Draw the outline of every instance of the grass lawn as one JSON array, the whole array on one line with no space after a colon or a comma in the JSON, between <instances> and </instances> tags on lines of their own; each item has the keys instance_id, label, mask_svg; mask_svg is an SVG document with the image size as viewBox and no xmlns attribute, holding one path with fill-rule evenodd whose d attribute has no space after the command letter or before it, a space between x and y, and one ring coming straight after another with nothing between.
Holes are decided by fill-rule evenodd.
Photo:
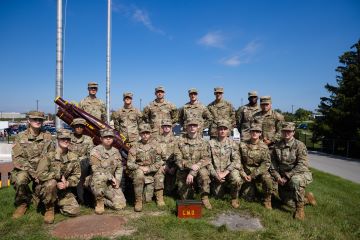
<instances>
[{"instance_id":1,"label":"grass lawn","mask_svg":"<svg viewBox=\"0 0 360 240\"><path fill-rule=\"evenodd\" d=\"M319 204L315 207L307 206L305 210L306 220L302 222L293 220L292 213L276 208L271 211L264 209L261 204L242 201L240 209L232 210L228 201L210 199L214 209L210 211L204 210L203 218L199 220L178 220L174 214L175 208L175 200L166 197L167 208L163 210L164 214L157 216L147 214L142 217L129 220L127 225L136 228L137 232L130 236L117 238L121 239L214 239L220 240L231 239L289 239L293 240L300 239L360 239L360 185L313 169L314 181L308 188L316 197ZM13 202L14 192L13 188L0 189L0 239L53 239L48 232L49 227L43 223L43 216L31 208L21 220L12 220L11 216L14 209ZM255 232L232 232L223 227L214 227L208 223L214 216L225 211L246 212L259 218L266 229ZM159 211L154 203L144 204L144 212ZM94 211L88 208L82 208L82 214L88 214ZM56 214L56 223L67 218ZM128 206L127 210L132 210L132 206Z\"/></svg>"}]
</instances>

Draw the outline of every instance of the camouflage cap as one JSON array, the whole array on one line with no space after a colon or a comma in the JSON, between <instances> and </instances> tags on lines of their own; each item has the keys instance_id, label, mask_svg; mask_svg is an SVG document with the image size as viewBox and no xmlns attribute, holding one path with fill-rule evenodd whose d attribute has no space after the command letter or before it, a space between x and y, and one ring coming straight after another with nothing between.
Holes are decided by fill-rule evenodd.
<instances>
[{"instance_id":1,"label":"camouflage cap","mask_svg":"<svg viewBox=\"0 0 360 240\"><path fill-rule=\"evenodd\" d=\"M228 121L224 119L223 120L219 120L217 123L217 128L221 127L225 127L229 129L230 124L229 121Z\"/></svg>"},{"instance_id":2,"label":"camouflage cap","mask_svg":"<svg viewBox=\"0 0 360 240\"><path fill-rule=\"evenodd\" d=\"M248 93L248 98L253 97L257 97L258 95L256 91L251 91L249 92Z\"/></svg>"},{"instance_id":3,"label":"camouflage cap","mask_svg":"<svg viewBox=\"0 0 360 240\"><path fill-rule=\"evenodd\" d=\"M133 97L133 93L129 92L125 92L124 94L123 92L123 99L125 99L127 97L132 99Z\"/></svg>"},{"instance_id":4,"label":"camouflage cap","mask_svg":"<svg viewBox=\"0 0 360 240\"><path fill-rule=\"evenodd\" d=\"M105 137L109 136L113 137L115 136L113 130L111 129L105 128L107 129L104 129L100 130L100 135L101 137Z\"/></svg>"},{"instance_id":5,"label":"camouflage cap","mask_svg":"<svg viewBox=\"0 0 360 240\"><path fill-rule=\"evenodd\" d=\"M155 88L155 92L156 92L160 91L165 92L165 88L163 86L159 86Z\"/></svg>"},{"instance_id":6,"label":"camouflage cap","mask_svg":"<svg viewBox=\"0 0 360 240\"><path fill-rule=\"evenodd\" d=\"M88 88L90 88L94 87L98 88L98 83L94 82L89 82L88 84Z\"/></svg>"},{"instance_id":7,"label":"camouflage cap","mask_svg":"<svg viewBox=\"0 0 360 240\"><path fill-rule=\"evenodd\" d=\"M191 118L187 120L186 123L187 127L189 125L199 125L199 120L195 118Z\"/></svg>"},{"instance_id":8,"label":"camouflage cap","mask_svg":"<svg viewBox=\"0 0 360 240\"><path fill-rule=\"evenodd\" d=\"M149 124L141 124L139 127L139 133L142 133L147 132L151 133L152 130Z\"/></svg>"},{"instance_id":9,"label":"camouflage cap","mask_svg":"<svg viewBox=\"0 0 360 240\"><path fill-rule=\"evenodd\" d=\"M280 130L285 131L294 131L295 129L295 123L293 122L283 122L282 125L282 129Z\"/></svg>"},{"instance_id":10,"label":"camouflage cap","mask_svg":"<svg viewBox=\"0 0 360 240\"><path fill-rule=\"evenodd\" d=\"M272 100L271 102L271 96L263 96L261 97L260 98L260 104L271 104Z\"/></svg>"},{"instance_id":11,"label":"camouflage cap","mask_svg":"<svg viewBox=\"0 0 360 240\"><path fill-rule=\"evenodd\" d=\"M163 119L161 122L161 126L172 126L172 121L169 119Z\"/></svg>"},{"instance_id":12,"label":"camouflage cap","mask_svg":"<svg viewBox=\"0 0 360 240\"><path fill-rule=\"evenodd\" d=\"M57 139L71 139L71 131L67 129L62 129L64 128L57 130Z\"/></svg>"},{"instance_id":13,"label":"camouflage cap","mask_svg":"<svg viewBox=\"0 0 360 240\"><path fill-rule=\"evenodd\" d=\"M73 119L73 120L71 124L71 126L79 125L83 125L86 126L86 120L82 118L77 118Z\"/></svg>"},{"instance_id":14,"label":"camouflage cap","mask_svg":"<svg viewBox=\"0 0 360 240\"><path fill-rule=\"evenodd\" d=\"M45 115L44 112L34 111L30 111L29 113L28 111L27 117L31 119L43 119L43 120L45 119Z\"/></svg>"},{"instance_id":15,"label":"camouflage cap","mask_svg":"<svg viewBox=\"0 0 360 240\"><path fill-rule=\"evenodd\" d=\"M196 88L192 88L188 90L188 94L194 93L198 94L198 90Z\"/></svg>"},{"instance_id":16,"label":"camouflage cap","mask_svg":"<svg viewBox=\"0 0 360 240\"><path fill-rule=\"evenodd\" d=\"M215 87L214 89L214 93L220 92L218 93L223 93L224 91L223 87Z\"/></svg>"},{"instance_id":17,"label":"camouflage cap","mask_svg":"<svg viewBox=\"0 0 360 240\"><path fill-rule=\"evenodd\" d=\"M250 131L258 131L262 132L262 125L258 123L253 123L252 125L251 123Z\"/></svg>"}]
</instances>

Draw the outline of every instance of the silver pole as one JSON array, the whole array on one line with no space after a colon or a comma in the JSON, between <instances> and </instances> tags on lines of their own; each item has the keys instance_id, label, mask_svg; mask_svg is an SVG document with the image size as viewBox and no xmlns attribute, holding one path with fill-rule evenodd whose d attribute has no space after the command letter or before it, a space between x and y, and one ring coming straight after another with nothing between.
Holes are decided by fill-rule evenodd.
<instances>
[{"instance_id":1,"label":"silver pole","mask_svg":"<svg viewBox=\"0 0 360 240\"><path fill-rule=\"evenodd\" d=\"M107 29L107 46L106 65L106 104L107 118L107 122L110 123L110 89L111 61L111 0L108 0L108 10Z\"/></svg>"},{"instance_id":2,"label":"silver pole","mask_svg":"<svg viewBox=\"0 0 360 240\"><path fill-rule=\"evenodd\" d=\"M63 17L62 4L62 0L57 0L57 30L56 51L56 88L55 97L59 97L57 96L63 97ZM62 127L62 125L61 121L57 116L56 119L56 129L58 129ZM57 112L57 108L55 105L55 113Z\"/></svg>"}]
</instances>

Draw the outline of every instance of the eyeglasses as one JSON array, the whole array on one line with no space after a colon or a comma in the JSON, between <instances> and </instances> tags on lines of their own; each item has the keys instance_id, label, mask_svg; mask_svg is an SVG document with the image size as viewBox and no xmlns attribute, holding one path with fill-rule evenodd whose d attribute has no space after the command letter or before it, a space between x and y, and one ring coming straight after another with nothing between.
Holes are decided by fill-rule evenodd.
<instances>
[{"instance_id":1,"label":"eyeglasses","mask_svg":"<svg viewBox=\"0 0 360 240\"><path fill-rule=\"evenodd\" d=\"M75 125L74 128L84 128L84 126L82 125Z\"/></svg>"},{"instance_id":2,"label":"eyeglasses","mask_svg":"<svg viewBox=\"0 0 360 240\"><path fill-rule=\"evenodd\" d=\"M30 121L37 122L43 122L44 120L40 118L31 118Z\"/></svg>"},{"instance_id":3,"label":"eyeglasses","mask_svg":"<svg viewBox=\"0 0 360 240\"><path fill-rule=\"evenodd\" d=\"M97 88L95 87L91 87L87 89L91 90L97 90Z\"/></svg>"},{"instance_id":4,"label":"eyeglasses","mask_svg":"<svg viewBox=\"0 0 360 240\"><path fill-rule=\"evenodd\" d=\"M70 142L72 140L68 138L60 138L59 140L63 141L64 142Z\"/></svg>"}]
</instances>

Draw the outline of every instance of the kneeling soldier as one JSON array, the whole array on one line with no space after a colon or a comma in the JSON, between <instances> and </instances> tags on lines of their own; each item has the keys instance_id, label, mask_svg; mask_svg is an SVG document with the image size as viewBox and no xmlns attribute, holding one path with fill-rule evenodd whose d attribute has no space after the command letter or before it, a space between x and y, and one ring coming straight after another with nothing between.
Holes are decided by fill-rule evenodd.
<instances>
[{"instance_id":1,"label":"kneeling soldier","mask_svg":"<svg viewBox=\"0 0 360 240\"><path fill-rule=\"evenodd\" d=\"M264 199L264 206L268 209L272 209L271 201L272 187L272 179L268 171L271 163L269 151L267 145L260 140L262 129L260 124L253 124L250 129L250 139L240 143L240 147L241 159L244 170L244 175L242 176L246 182L243 187L243 191L246 195L248 193L250 188L255 187L253 183L260 182L262 183L263 191L265 196Z\"/></svg>"},{"instance_id":2,"label":"kneeling soldier","mask_svg":"<svg viewBox=\"0 0 360 240\"><path fill-rule=\"evenodd\" d=\"M295 128L295 124L291 122L284 122L281 130L282 134L282 140L275 144L272 160L272 165L270 170L271 174L275 179L279 185L279 195L282 201L289 205L295 205L296 209L293 217L302 221L305 217L304 210L304 205L308 202L312 205L317 204L312 193L305 195L305 187L312 182L312 175L308 165L307 149L304 143L294 138Z\"/></svg>"},{"instance_id":3,"label":"kneeling soldier","mask_svg":"<svg viewBox=\"0 0 360 240\"><path fill-rule=\"evenodd\" d=\"M75 196L71 191L76 191L76 187L79 181L80 175L80 167L78 157L75 153L69 151L68 148L70 144L71 132L66 129L60 129L57 133L57 146L55 150L46 154L44 158L40 160L37 170L39 183L40 184L38 189L40 193L40 198L43 202L45 204L46 210L44 217L45 223L54 223L54 205L57 204L62 214L70 216L75 216L79 214L80 208Z\"/></svg>"},{"instance_id":4,"label":"kneeling soldier","mask_svg":"<svg viewBox=\"0 0 360 240\"><path fill-rule=\"evenodd\" d=\"M217 131L218 137L209 141L212 162L213 163L209 165L210 173L214 180L212 183L213 191L215 196L220 197L224 194L224 189L225 185L230 185L231 203L232 207L236 208L240 207L238 198L239 192L243 181L240 176L240 172L244 173L240 161L239 149L237 144L228 138L229 130L230 123L225 120L221 120L217 122Z\"/></svg>"},{"instance_id":5,"label":"kneeling soldier","mask_svg":"<svg viewBox=\"0 0 360 240\"><path fill-rule=\"evenodd\" d=\"M142 211L143 193L145 196L145 201L147 202L151 201L155 190L156 200L158 206L164 206L165 204L163 197L164 181L164 175L160 169L164 163L161 159L161 150L156 146L156 142L150 140L152 130L149 124L141 124L139 130L141 140L130 149L127 162L127 167L129 171L129 175L133 182L135 197L135 203L134 210L138 212Z\"/></svg>"},{"instance_id":6,"label":"kneeling soldier","mask_svg":"<svg viewBox=\"0 0 360 240\"><path fill-rule=\"evenodd\" d=\"M191 119L186 122L186 130L187 134L178 140L178 143L176 144L174 156L175 156L175 161L178 168L177 175L177 182L179 195L181 199L187 199L192 197L194 190L194 180L197 181L200 188L201 199L206 209L211 209L212 207L207 196L210 194L210 175L207 167L210 163L209 146L207 142L201 138L198 137L198 131L199 121L195 119Z\"/></svg>"},{"instance_id":7,"label":"kneeling soldier","mask_svg":"<svg viewBox=\"0 0 360 240\"><path fill-rule=\"evenodd\" d=\"M115 210L120 210L126 207L126 200L120 186L123 172L122 159L118 150L112 146L114 134L112 129L104 129L100 131L102 144L93 148L90 154L90 162L92 173L89 180L91 189L95 197L96 201L95 214L104 214L104 205Z\"/></svg>"}]
</instances>

